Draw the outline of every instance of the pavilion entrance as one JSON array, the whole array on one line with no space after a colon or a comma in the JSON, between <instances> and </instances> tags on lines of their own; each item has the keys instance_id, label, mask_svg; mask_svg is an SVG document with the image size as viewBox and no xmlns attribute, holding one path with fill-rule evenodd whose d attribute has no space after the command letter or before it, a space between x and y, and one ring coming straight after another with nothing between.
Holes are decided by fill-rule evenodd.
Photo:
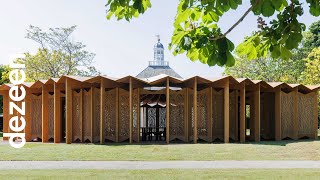
<instances>
[{"instance_id":1,"label":"pavilion entrance","mask_svg":"<svg viewBox=\"0 0 320 180\"><path fill-rule=\"evenodd\" d=\"M144 142L162 142L166 141L166 95L164 94L146 94L141 96L141 107L140 105L141 110L140 137L141 141Z\"/></svg>"}]
</instances>

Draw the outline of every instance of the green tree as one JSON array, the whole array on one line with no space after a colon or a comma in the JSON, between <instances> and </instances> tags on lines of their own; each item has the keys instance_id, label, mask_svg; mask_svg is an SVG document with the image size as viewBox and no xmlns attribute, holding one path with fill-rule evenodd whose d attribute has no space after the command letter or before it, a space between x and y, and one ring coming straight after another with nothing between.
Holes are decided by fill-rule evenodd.
<instances>
[{"instance_id":1,"label":"green tree","mask_svg":"<svg viewBox=\"0 0 320 180\"><path fill-rule=\"evenodd\" d=\"M174 54L181 54L185 53L192 61L199 61L210 66L216 65L223 66L233 66L235 63L235 59L232 53L235 48L234 44L227 38L229 33L240 23L241 23L251 11L258 17L258 24L259 30L255 32L237 47L238 54L242 56L247 56L248 59L256 59L262 57L266 58L269 53L274 58L289 59L292 55L291 50L297 48L302 39L302 33L305 29L305 25L298 21L298 17L303 15L304 12L308 12L314 16L320 16L320 4L319 0L306 0L309 5L308 9L304 11L301 5L303 1L295 0L250 0L251 5L247 10L226 32L222 32L218 25L221 16L231 10L237 10L238 6L242 4L242 0L179 0L179 4L177 8L177 13L174 23L174 30L170 46ZM107 19L115 17L119 20L124 19L129 20L142 14L152 6L150 0L108 0L106 5L107 11ZM268 17L276 15L274 20L267 24L262 17Z\"/></svg>"},{"instance_id":2,"label":"green tree","mask_svg":"<svg viewBox=\"0 0 320 180\"><path fill-rule=\"evenodd\" d=\"M320 84L320 48L316 48L312 50L312 51L306 59L304 59L306 63L306 68L304 73L303 74L304 78L304 82L307 84Z\"/></svg>"},{"instance_id":3,"label":"green tree","mask_svg":"<svg viewBox=\"0 0 320 180\"><path fill-rule=\"evenodd\" d=\"M27 32L26 38L30 39L34 41L40 45L40 46L36 54L25 53L25 58L17 60L21 63L24 63L26 66L26 73L28 78L33 81L41 79L55 78L59 77L63 75L87 75L85 76L95 75L99 74L99 73L94 66L92 66L95 54L89 52L85 50L85 45L80 42L74 42L71 38L72 33L76 30L76 26L72 26L67 28L51 28L47 31L43 31L38 27L30 26Z\"/></svg>"},{"instance_id":4,"label":"green tree","mask_svg":"<svg viewBox=\"0 0 320 180\"><path fill-rule=\"evenodd\" d=\"M10 70L9 66L5 65L0 65L0 85L7 83L9 83L10 79L9 81L9 76ZM0 96L0 113L3 113L3 98L4 97Z\"/></svg>"}]
</instances>

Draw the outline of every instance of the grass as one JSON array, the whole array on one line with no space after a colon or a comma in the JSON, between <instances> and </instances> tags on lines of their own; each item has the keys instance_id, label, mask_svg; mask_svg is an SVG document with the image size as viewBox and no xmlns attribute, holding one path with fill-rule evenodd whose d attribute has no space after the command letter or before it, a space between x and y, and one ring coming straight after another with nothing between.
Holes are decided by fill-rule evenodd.
<instances>
[{"instance_id":1,"label":"grass","mask_svg":"<svg viewBox=\"0 0 320 180\"><path fill-rule=\"evenodd\" d=\"M171 160L320 160L320 141L315 141L307 140L303 141L283 141L279 142L269 141L265 141L258 143L234 144L236 143L224 144L181 144L159 145L145 145L113 144L105 145L83 144L73 144L69 145L65 144L57 144L27 143L22 149L15 149L7 144L0 145L0 160L37 160L41 161L48 160L95 160L99 161L114 160L154 161Z\"/></svg>"},{"instance_id":2,"label":"grass","mask_svg":"<svg viewBox=\"0 0 320 180\"><path fill-rule=\"evenodd\" d=\"M18 170L12 170L0 171L0 179L69 179L67 180L76 179L123 179L162 179L166 180L171 179L181 179L185 180L204 179L274 179L318 179L320 176L320 171L317 169L280 169L227 169L229 170L219 169L184 170L174 169L167 169L163 170Z\"/></svg>"}]
</instances>

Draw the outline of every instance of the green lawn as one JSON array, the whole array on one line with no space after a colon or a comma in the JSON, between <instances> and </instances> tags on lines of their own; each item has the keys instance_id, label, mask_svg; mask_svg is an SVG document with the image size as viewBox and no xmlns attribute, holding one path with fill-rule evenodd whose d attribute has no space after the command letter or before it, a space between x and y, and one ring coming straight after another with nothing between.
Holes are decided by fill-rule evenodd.
<instances>
[{"instance_id":1,"label":"green lawn","mask_svg":"<svg viewBox=\"0 0 320 180\"><path fill-rule=\"evenodd\" d=\"M235 169L225 170L221 169L189 170L185 170L168 169L164 170L18 170L12 170L0 171L0 179L61 179L65 179L69 180L74 179L78 180L81 179L139 179L162 179L166 180L171 179L181 179L185 180L204 179L273 179L319 179L320 175L320 171L317 169L290 169L292 170L285 169L281 170L271 169L264 169L260 170L254 169Z\"/></svg>"},{"instance_id":2,"label":"green lawn","mask_svg":"<svg viewBox=\"0 0 320 180\"><path fill-rule=\"evenodd\" d=\"M15 149L7 144L0 145L0 160L96 160L100 161L107 160L140 160L144 161L163 160L320 160L320 141L315 141L308 140L304 141L282 141L280 142L266 141L259 143L235 144L237 143L223 144L181 144L159 145L145 145L113 144L105 145L83 144L73 144L69 145L61 143L62 144L57 144L27 143L22 149Z\"/></svg>"}]
</instances>

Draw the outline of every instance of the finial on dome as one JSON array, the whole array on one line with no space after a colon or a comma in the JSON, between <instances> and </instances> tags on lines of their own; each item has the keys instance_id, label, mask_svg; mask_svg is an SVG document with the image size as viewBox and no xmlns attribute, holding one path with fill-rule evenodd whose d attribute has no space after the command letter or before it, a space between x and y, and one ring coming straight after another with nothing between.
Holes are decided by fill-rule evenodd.
<instances>
[{"instance_id":1,"label":"finial on dome","mask_svg":"<svg viewBox=\"0 0 320 180\"><path fill-rule=\"evenodd\" d=\"M158 35L160 34L156 35L158 42L160 42L160 35Z\"/></svg>"}]
</instances>

